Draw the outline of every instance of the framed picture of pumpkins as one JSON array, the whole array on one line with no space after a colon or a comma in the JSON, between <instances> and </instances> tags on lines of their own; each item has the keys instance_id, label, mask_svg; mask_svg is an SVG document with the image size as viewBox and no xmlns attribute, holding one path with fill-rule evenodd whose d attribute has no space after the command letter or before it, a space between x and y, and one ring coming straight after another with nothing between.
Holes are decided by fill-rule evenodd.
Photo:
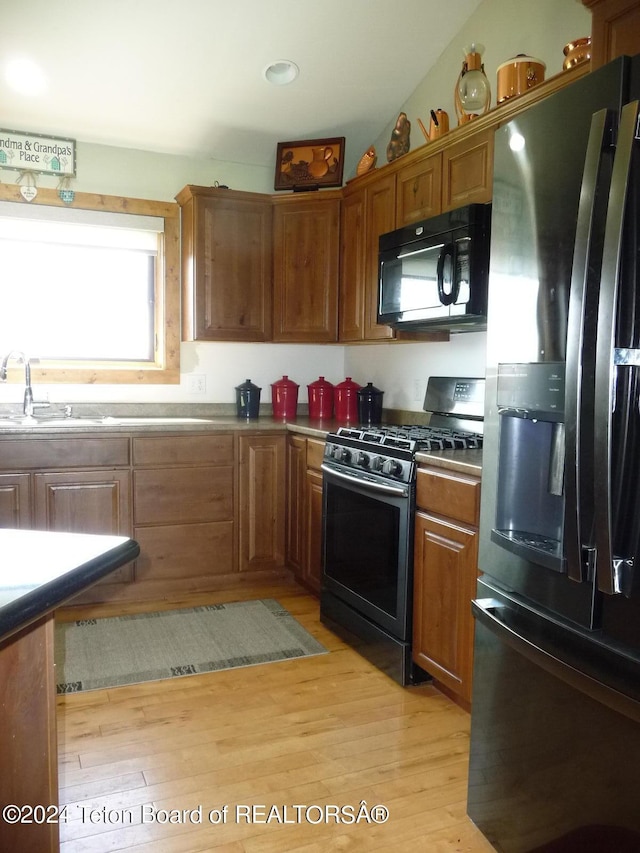
<instances>
[{"instance_id":1,"label":"framed picture of pumpkins","mask_svg":"<svg viewBox=\"0 0 640 853\"><path fill-rule=\"evenodd\" d=\"M342 185L344 161L345 137L281 142L277 146L274 190L295 190L314 189L322 187L338 187Z\"/></svg>"}]
</instances>

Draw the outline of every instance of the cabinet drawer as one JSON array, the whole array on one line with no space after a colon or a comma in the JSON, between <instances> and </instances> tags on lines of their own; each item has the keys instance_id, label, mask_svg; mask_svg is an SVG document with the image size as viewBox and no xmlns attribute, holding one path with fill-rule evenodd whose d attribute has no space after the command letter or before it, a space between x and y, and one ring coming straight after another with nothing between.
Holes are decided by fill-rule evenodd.
<instances>
[{"instance_id":1,"label":"cabinet drawer","mask_svg":"<svg viewBox=\"0 0 640 853\"><path fill-rule=\"evenodd\" d=\"M129 439L124 437L92 438L33 439L25 438L4 440L0 444L0 467L4 469L22 471L46 468L59 469L102 467L124 467L129 465Z\"/></svg>"},{"instance_id":2,"label":"cabinet drawer","mask_svg":"<svg viewBox=\"0 0 640 853\"><path fill-rule=\"evenodd\" d=\"M469 477L441 469L429 468L419 468L417 478L417 484L416 503L419 508L431 512L476 526L479 520L480 482L477 478Z\"/></svg>"},{"instance_id":3,"label":"cabinet drawer","mask_svg":"<svg viewBox=\"0 0 640 853\"><path fill-rule=\"evenodd\" d=\"M135 466L158 465L204 464L217 465L231 465L234 459L233 442L233 435L229 433L203 435L143 437L133 439L133 461Z\"/></svg>"},{"instance_id":4,"label":"cabinet drawer","mask_svg":"<svg viewBox=\"0 0 640 853\"><path fill-rule=\"evenodd\" d=\"M324 456L325 442L313 439L307 439L307 467L310 468L319 470Z\"/></svg>"},{"instance_id":5,"label":"cabinet drawer","mask_svg":"<svg viewBox=\"0 0 640 853\"><path fill-rule=\"evenodd\" d=\"M134 537L139 544L141 551L136 563L136 577L138 581L176 579L226 574L234 572L234 525L232 521L178 525L164 525L156 527L134 527Z\"/></svg>"},{"instance_id":6,"label":"cabinet drawer","mask_svg":"<svg viewBox=\"0 0 640 853\"><path fill-rule=\"evenodd\" d=\"M220 521L233 519L233 467L222 467L202 466L195 468L151 469L134 471L134 524L163 524Z\"/></svg>"}]
</instances>

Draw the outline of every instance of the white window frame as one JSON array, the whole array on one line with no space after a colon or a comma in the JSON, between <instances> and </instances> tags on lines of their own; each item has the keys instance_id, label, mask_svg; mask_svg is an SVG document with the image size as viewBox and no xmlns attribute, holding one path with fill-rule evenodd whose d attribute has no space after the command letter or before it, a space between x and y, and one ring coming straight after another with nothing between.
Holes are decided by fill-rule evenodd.
<instances>
[{"instance_id":1,"label":"white window frame","mask_svg":"<svg viewBox=\"0 0 640 853\"><path fill-rule=\"evenodd\" d=\"M155 295L155 333L156 341L154 362L80 362L32 361L32 380L39 383L96 384L178 384L180 380L180 307L179 276L179 206L175 203L76 192L71 208L158 217L164 220L163 234L159 235ZM68 207L55 189L38 189L37 197L29 203L23 199L18 186L0 184L0 200L22 204ZM9 380L23 381L23 369L19 367L9 371Z\"/></svg>"}]
</instances>

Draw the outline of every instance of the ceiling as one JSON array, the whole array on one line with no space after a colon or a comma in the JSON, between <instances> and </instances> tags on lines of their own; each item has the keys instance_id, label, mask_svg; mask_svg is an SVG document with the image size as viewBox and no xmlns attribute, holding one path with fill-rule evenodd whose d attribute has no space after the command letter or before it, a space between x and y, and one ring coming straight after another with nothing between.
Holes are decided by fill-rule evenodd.
<instances>
[{"instance_id":1,"label":"ceiling","mask_svg":"<svg viewBox=\"0 0 640 853\"><path fill-rule=\"evenodd\" d=\"M272 167L277 141L346 136L346 160L355 163L397 115L399 109L482 0L204 0L64 0L23 0L3 4L0 28L1 128L70 137L79 141ZM7 63L15 59L34 61L42 72L41 92L29 95L12 92L6 80ZM297 80L277 88L263 78L264 67L280 59L292 60L301 68Z\"/></svg>"}]
</instances>

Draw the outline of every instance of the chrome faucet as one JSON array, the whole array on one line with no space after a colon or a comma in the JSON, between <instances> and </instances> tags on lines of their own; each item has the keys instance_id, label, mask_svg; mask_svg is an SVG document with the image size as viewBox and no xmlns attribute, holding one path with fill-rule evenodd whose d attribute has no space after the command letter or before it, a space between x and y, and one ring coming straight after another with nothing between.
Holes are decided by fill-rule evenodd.
<instances>
[{"instance_id":1,"label":"chrome faucet","mask_svg":"<svg viewBox=\"0 0 640 853\"><path fill-rule=\"evenodd\" d=\"M19 363L23 363L25 368L25 388L23 406L23 413L26 417L33 418L34 408L47 408L50 404L46 402L34 402L31 380L31 370L29 358L22 351L12 350L3 359L0 368L0 381L6 381L7 377L7 370L8 362L13 358Z\"/></svg>"}]
</instances>

